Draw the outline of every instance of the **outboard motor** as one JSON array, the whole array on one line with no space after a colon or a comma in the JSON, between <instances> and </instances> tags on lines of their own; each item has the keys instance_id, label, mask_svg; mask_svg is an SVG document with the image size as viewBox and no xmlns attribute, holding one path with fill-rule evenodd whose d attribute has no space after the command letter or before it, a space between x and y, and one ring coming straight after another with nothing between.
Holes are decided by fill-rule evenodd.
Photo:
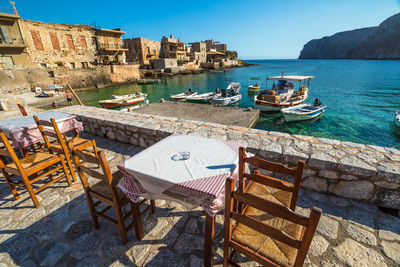
<instances>
[{"instance_id":1,"label":"outboard motor","mask_svg":"<svg viewBox=\"0 0 400 267\"><path fill-rule=\"evenodd\" d=\"M321 102L319 98L316 98L314 101L314 106L320 106L321 104Z\"/></svg>"}]
</instances>

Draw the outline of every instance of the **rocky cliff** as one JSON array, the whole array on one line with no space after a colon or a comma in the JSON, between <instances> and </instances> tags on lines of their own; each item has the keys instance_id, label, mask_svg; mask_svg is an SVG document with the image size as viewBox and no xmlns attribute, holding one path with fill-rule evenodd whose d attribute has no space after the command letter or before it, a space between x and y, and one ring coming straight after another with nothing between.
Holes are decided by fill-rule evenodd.
<instances>
[{"instance_id":1,"label":"rocky cliff","mask_svg":"<svg viewBox=\"0 0 400 267\"><path fill-rule=\"evenodd\" d=\"M304 45L303 49L300 54L299 59L400 59L400 13L388 18L377 27L372 27L359 29L337 33L331 36L312 40Z\"/></svg>"}]
</instances>

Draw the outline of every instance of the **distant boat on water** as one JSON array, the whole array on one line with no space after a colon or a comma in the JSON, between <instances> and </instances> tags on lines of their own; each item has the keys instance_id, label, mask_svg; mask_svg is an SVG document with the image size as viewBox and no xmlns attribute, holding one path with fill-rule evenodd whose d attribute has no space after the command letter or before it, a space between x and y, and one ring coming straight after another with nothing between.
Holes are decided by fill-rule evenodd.
<instances>
[{"instance_id":1,"label":"distant boat on water","mask_svg":"<svg viewBox=\"0 0 400 267\"><path fill-rule=\"evenodd\" d=\"M241 96L240 91L241 87L240 83L237 83L231 82L226 89L222 89L220 94L216 95L212 98L209 100L211 104L219 106L225 106L233 104L241 100Z\"/></svg>"},{"instance_id":2,"label":"distant boat on water","mask_svg":"<svg viewBox=\"0 0 400 267\"><path fill-rule=\"evenodd\" d=\"M324 112L324 109L328 106L320 106L320 104L319 99L315 99L314 105L308 104L303 104L292 107L286 108L281 109L281 113L283 113L286 122L288 122L310 120L317 117L321 116Z\"/></svg>"}]
</instances>

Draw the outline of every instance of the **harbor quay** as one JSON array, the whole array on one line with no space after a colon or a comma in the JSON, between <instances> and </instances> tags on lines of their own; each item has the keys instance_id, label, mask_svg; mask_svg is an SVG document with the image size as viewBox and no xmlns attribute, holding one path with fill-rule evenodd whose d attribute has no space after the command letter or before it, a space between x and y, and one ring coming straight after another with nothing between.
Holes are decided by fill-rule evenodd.
<instances>
[{"instance_id":1,"label":"harbor quay","mask_svg":"<svg viewBox=\"0 0 400 267\"><path fill-rule=\"evenodd\" d=\"M183 134L206 137L221 140L235 140L248 145L248 151L266 159L282 161L290 167L299 159L306 160L306 167L295 213L308 216L311 206L321 207L323 212L306 258L304 266L399 266L400 218L393 213L398 208L399 170L400 151L394 149L305 136L287 134L171 117L114 111L84 106L72 106L58 110L74 114L83 123L84 131L80 137L95 140L98 148L104 152L113 172L117 170L117 164L137 154L153 144L173 134ZM64 182L54 185L37 195L41 204L39 208L32 207L28 194L24 191L19 200L13 199L5 183L1 183L0 263L9 266L203 266L205 219L204 212L201 207L190 210L173 201L156 200L156 214L148 213L143 217L145 237L139 241L132 230L128 232L128 244L122 245L117 227L101 220L99 229L93 228L81 183L77 181L70 187ZM224 212L216 214L214 266L222 266L224 231ZM256 266L249 259L236 255L236 260L244 266ZM89 183L95 182L89 177Z\"/></svg>"}]
</instances>

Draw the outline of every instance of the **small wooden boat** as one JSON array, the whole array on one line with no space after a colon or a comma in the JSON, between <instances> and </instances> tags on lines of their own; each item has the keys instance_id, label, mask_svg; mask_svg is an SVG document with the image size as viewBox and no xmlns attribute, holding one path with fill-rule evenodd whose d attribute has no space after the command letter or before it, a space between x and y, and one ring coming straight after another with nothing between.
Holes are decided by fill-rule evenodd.
<instances>
[{"instance_id":1,"label":"small wooden boat","mask_svg":"<svg viewBox=\"0 0 400 267\"><path fill-rule=\"evenodd\" d=\"M262 112L269 112L273 111L278 112L283 108L287 108L303 104L307 100L308 96L308 88L312 79L315 77L313 76L302 76L294 75L284 76L283 74L280 76L268 77L267 80L274 80L272 90L264 90L258 93L254 98L254 107ZM293 82L299 82L299 86L296 92ZM277 81L277 84L274 82Z\"/></svg>"},{"instance_id":2,"label":"small wooden boat","mask_svg":"<svg viewBox=\"0 0 400 267\"><path fill-rule=\"evenodd\" d=\"M190 89L189 91L174 95L170 96L170 99L173 101L180 101L187 100L185 99L189 96L196 96L197 94L197 92L192 92Z\"/></svg>"},{"instance_id":3,"label":"small wooden boat","mask_svg":"<svg viewBox=\"0 0 400 267\"><path fill-rule=\"evenodd\" d=\"M211 104L219 106L225 106L233 104L241 100L241 96L240 91L241 87L240 83L230 83L226 89L221 90L221 94L217 95L214 96L210 101Z\"/></svg>"},{"instance_id":4,"label":"small wooden boat","mask_svg":"<svg viewBox=\"0 0 400 267\"><path fill-rule=\"evenodd\" d=\"M256 84L250 85L249 84L248 89L249 93L258 92L260 89L260 85L257 84L259 83L254 83Z\"/></svg>"},{"instance_id":5,"label":"small wooden boat","mask_svg":"<svg viewBox=\"0 0 400 267\"><path fill-rule=\"evenodd\" d=\"M210 99L217 95L216 92L208 92L210 93L206 93L198 95L194 95L186 97L186 101L188 102L195 103L209 103Z\"/></svg>"},{"instance_id":6,"label":"small wooden boat","mask_svg":"<svg viewBox=\"0 0 400 267\"><path fill-rule=\"evenodd\" d=\"M397 111L395 114L395 121L396 125L400 128L400 111Z\"/></svg>"},{"instance_id":7,"label":"small wooden boat","mask_svg":"<svg viewBox=\"0 0 400 267\"><path fill-rule=\"evenodd\" d=\"M113 95L111 99L99 101L99 104L104 108L117 108L131 105L139 103L144 102L147 95L147 94L142 93L138 92L134 94L124 95L119 96L117 95Z\"/></svg>"},{"instance_id":8,"label":"small wooden boat","mask_svg":"<svg viewBox=\"0 0 400 267\"><path fill-rule=\"evenodd\" d=\"M299 121L309 120L317 117L323 114L324 110L327 106L323 106L307 104L303 104L292 107L280 109L282 114L283 112L285 119L286 122Z\"/></svg>"},{"instance_id":9,"label":"small wooden boat","mask_svg":"<svg viewBox=\"0 0 400 267\"><path fill-rule=\"evenodd\" d=\"M151 84L161 82L161 79L140 79L138 82L138 84Z\"/></svg>"}]
</instances>

